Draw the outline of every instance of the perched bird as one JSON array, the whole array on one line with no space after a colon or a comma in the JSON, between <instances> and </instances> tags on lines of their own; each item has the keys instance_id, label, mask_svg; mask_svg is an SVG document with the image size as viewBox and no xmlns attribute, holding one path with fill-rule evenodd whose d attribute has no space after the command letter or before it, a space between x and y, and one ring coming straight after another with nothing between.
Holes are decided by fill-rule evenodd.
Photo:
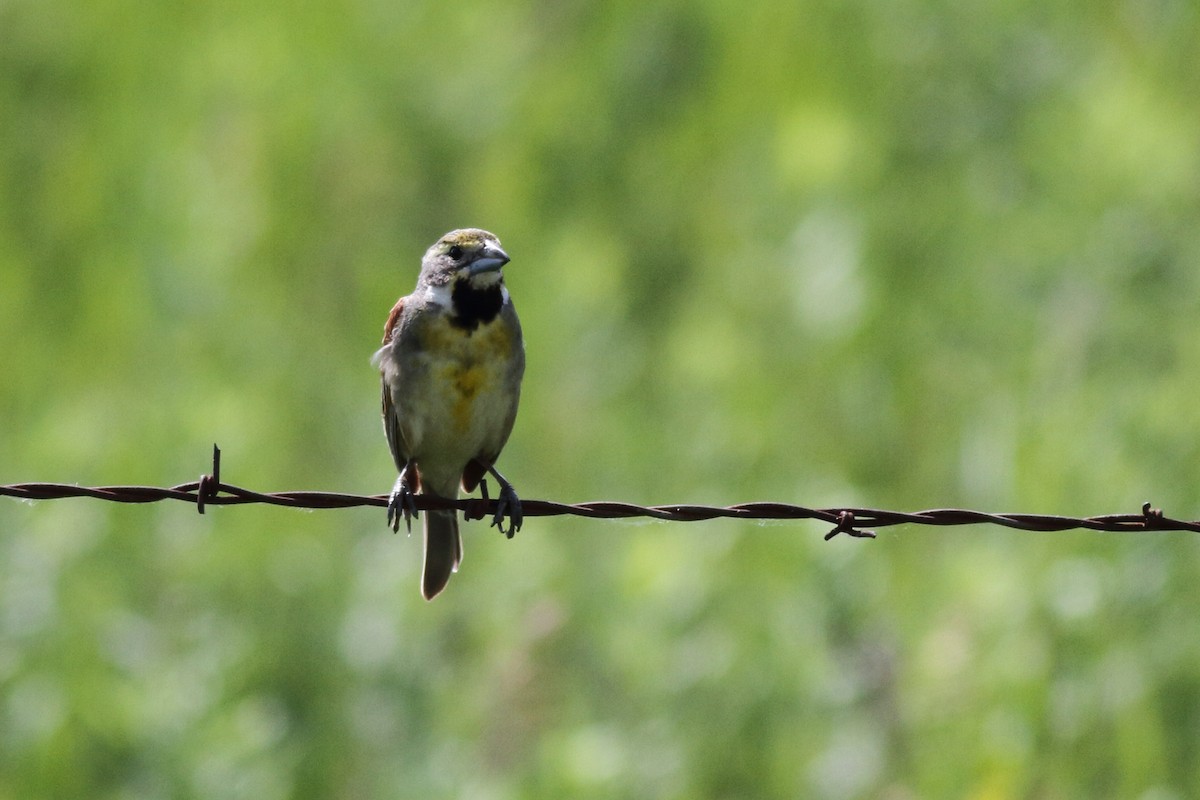
<instances>
[{"instance_id":1,"label":"perched bird","mask_svg":"<svg viewBox=\"0 0 1200 800\"><path fill-rule=\"evenodd\" d=\"M371 360L381 370L383 425L399 475L388 504L388 523L397 532L402 516L411 530L411 516L418 516L413 493L456 499L460 487L469 493L482 483L483 496L487 498L486 474L494 475L501 488L493 524L511 538L522 522L521 504L510 483L493 466L514 426L525 363L524 345L520 324L500 269L510 261L495 235L480 229L460 229L445 234L426 251L414 292L395 303L384 328L383 345ZM422 594L428 601L441 592L463 557L455 511L425 511Z\"/></svg>"}]
</instances>

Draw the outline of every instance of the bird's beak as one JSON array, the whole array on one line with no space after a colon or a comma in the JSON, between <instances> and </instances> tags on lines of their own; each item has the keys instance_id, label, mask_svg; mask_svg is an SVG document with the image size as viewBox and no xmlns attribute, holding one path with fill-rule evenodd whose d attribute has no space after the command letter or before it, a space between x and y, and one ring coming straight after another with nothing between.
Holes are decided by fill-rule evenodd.
<instances>
[{"instance_id":1,"label":"bird's beak","mask_svg":"<svg viewBox=\"0 0 1200 800\"><path fill-rule=\"evenodd\" d=\"M472 277L479 274L499 270L510 261L509 256L497 245L486 245L475 260L470 265L468 273Z\"/></svg>"}]
</instances>

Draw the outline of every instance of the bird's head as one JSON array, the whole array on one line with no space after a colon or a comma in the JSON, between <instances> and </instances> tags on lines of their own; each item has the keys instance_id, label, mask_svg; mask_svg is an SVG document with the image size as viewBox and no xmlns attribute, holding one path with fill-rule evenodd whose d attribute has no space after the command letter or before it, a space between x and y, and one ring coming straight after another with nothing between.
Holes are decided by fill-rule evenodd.
<instances>
[{"instance_id":1,"label":"bird's head","mask_svg":"<svg viewBox=\"0 0 1200 800\"><path fill-rule=\"evenodd\" d=\"M501 268L510 260L494 234L480 229L468 228L451 231L444 235L426 251L422 261L421 280L432 286L445 286L467 280L473 289L489 288L502 282Z\"/></svg>"}]
</instances>

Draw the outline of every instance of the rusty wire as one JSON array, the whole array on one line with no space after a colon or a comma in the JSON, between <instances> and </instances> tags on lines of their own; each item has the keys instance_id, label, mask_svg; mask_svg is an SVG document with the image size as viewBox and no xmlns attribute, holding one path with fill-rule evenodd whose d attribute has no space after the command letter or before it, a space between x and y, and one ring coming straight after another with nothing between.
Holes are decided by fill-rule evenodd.
<instances>
[{"instance_id":1,"label":"rusty wire","mask_svg":"<svg viewBox=\"0 0 1200 800\"><path fill-rule=\"evenodd\" d=\"M825 539L844 533L853 537L874 538L874 528L906 524L936 526L991 524L1022 530L1050 532L1077 529L1120 533L1176 531L1200 532L1200 522L1172 519L1146 502L1138 513L1078 517L1019 513L991 513L951 508L906 512L861 508L813 508L777 502L752 502L723 507L683 504L644 506L621 502L599 501L571 504L542 500L521 500L525 517L570 515L604 519L651 518L666 521L698 521L724 518L751 520L817 520L834 526ZM143 503L176 500L195 504L201 515L209 505L267 504L306 509L328 509L370 506L387 507L388 495L360 495L318 491L258 492L220 482L220 449L214 446L212 472L195 481L171 487L133 486L128 485L91 487L53 483L27 483L0 486L0 495L33 500L85 497L123 503ZM414 498L418 511L452 509L462 511L467 519L481 519L496 512L496 499L465 498L454 500L418 495Z\"/></svg>"}]
</instances>

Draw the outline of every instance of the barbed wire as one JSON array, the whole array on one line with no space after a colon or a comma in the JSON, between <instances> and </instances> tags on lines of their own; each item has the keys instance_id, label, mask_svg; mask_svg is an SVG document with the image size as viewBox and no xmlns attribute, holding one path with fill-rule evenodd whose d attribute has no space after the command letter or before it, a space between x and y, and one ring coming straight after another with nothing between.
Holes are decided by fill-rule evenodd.
<instances>
[{"instance_id":1,"label":"barbed wire","mask_svg":"<svg viewBox=\"0 0 1200 800\"><path fill-rule=\"evenodd\" d=\"M1079 529L1119 533L1179 531L1200 532L1200 522L1172 519L1146 501L1139 513L1113 514L1085 517L1016 513L991 513L951 508L904 512L865 508L813 508L777 502L751 502L722 507L687 504L644 506L624 502L598 501L571 504L552 501L521 499L525 517L569 515L601 519L651 518L666 521L700 521L718 519L770 520L814 520L834 525L825 540L841 534L862 538L875 538L873 529L904 524L935 526L990 524L1021 530L1051 532ZM80 497L135 504L174 500L195 504L201 515L209 505L265 504L306 509L333 509L370 506L387 507L389 495L362 495L317 491L259 492L220 482L220 449L214 445L212 471L196 481L169 487L126 485L90 487L56 483L28 483L0 485L0 495L36 501ZM469 519L481 519L496 512L496 499L464 498L453 500L418 494L414 498L417 510L459 510Z\"/></svg>"}]
</instances>

